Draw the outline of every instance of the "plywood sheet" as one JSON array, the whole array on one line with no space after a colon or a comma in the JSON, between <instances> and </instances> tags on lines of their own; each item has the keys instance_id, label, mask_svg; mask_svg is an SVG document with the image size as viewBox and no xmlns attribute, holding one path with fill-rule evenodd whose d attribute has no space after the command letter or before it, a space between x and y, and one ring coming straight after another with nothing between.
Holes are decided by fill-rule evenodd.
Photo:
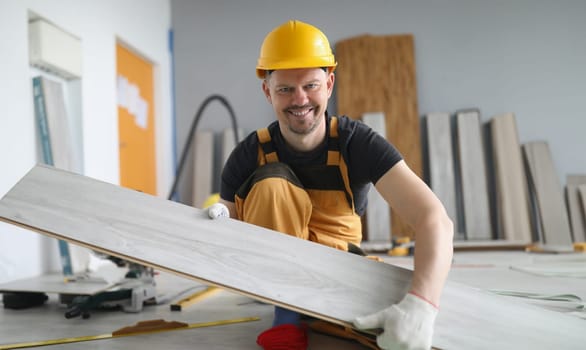
<instances>
[{"instance_id":1,"label":"plywood sheet","mask_svg":"<svg viewBox=\"0 0 586 350\"><path fill-rule=\"evenodd\" d=\"M399 300L407 290L411 277L411 271L391 265L374 261L231 219L210 221L202 210L52 168L40 166L34 168L0 200L0 220L34 230L42 234L59 237L132 261L227 289L341 324L345 324L356 317L382 308ZM443 294L433 342L437 348L457 349L529 348L534 349L582 349L585 340L582 320L505 299L454 283L448 283Z\"/></svg>"},{"instance_id":2,"label":"plywood sheet","mask_svg":"<svg viewBox=\"0 0 586 350\"><path fill-rule=\"evenodd\" d=\"M496 187L497 217L499 236L507 240L526 243L533 242L530 212L530 205L527 180L518 134L515 116L513 113L504 113L493 117L490 122L492 142L492 150Z\"/></svg>"},{"instance_id":3,"label":"plywood sheet","mask_svg":"<svg viewBox=\"0 0 586 350\"><path fill-rule=\"evenodd\" d=\"M586 242L586 216L584 215L579 191L579 187L586 184L586 175L570 174L572 175L567 175L566 184L566 196L568 207L572 235L574 242Z\"/></svg>"},{"instance_id":4,"label":"plywood sheet","mask_svg":"<svg viewBox=\"0 0 586 350\"><path fill-rule=\"evenodd\" d=\"M461 181L462 203L463 207L464 223L466 239L471 240L488 240L492 239L492 227L490 215L485 153L481 129L480 114L477 110L464 110L456 113L457 131L457 144L459 164L459 172Z\"/></svg>"},{"instance_id":5,"label":"plywood sheet","mask_svg":"<svg viewBox=\"0 0 586 350\"><path fill-rule=\"evenodd\" d=\"M523 144L523 149L527 165L530 190L536 203L538 219L542 242L548 245L557 246L571 246L572 242L567 212L565 202L562 193L562 189L554 164L549 147L548 143L544 141L534 141Z\"/></svg>"},{"instance_id":6,"label":"plywood sheet","mask_svg":"<svg viewBox=\"0 0 586 350\"><path fill-rule=\"evenodd\" d=\"M458 217L456 197L456 186L452 136L451 121L451 117L449 113L430 113L425 116L426 120L426 129L428 150L429 172L429 185L433 191L443 204L449 216L455 224L458 223Z\"/></svg>"},{"instance_id":7,"label":"plywood sheet","mask_svg":"<svg viewBox=\"0 0 586 350\"><path fill-rule=\"evenodd\" d=\"M366 213L367 242L363 242L363 249L383 250L391 248L391 228L390 209L388 204L373 185L370 190L367 196L368 200L368 205ZM366 113L362 115L362 121L382 136L386 138L386 128L385 117L383 113Z\"/></svg>"},{"instance_id":8,"label":"plywood sheet","mask_svg":"<svg viewBox=\"0 0 586 350\"><path fill-rule=\"evenodd\" d=\"M386 119L387 139L398 148L410 168L421 177L422 173L421 134L418 110L414 45L414 39L411 34L378 36L364 35L339 41L335 47L338 68L336 72L337 100L337 113L359 119L362 114L372 112L384 112ZM397 237L402 236L413 236L413 231L396 213L392 212L392 235Z\"/></svg>"}]
</instances>

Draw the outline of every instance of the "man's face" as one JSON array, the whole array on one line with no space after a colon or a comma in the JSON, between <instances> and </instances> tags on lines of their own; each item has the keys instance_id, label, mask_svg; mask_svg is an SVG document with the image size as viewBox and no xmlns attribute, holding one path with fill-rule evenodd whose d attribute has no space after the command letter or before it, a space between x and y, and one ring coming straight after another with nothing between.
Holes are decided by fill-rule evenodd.
<instances>
[{"instance_id":1,"label":"man's face","mask_svg":"<svg viewBox=\"0 0 586 350\"><path fill-rule=\"evenodd\" d=\"M281 126L282 131L300 135L308 135L319 125L325 114L328 100L331 95L334 83L334 74L325 72L322 68L308 68L306 69L290 69L273 71L263 83L263 90L268 100L272 105Z\"/></svg>"}]
</instances>

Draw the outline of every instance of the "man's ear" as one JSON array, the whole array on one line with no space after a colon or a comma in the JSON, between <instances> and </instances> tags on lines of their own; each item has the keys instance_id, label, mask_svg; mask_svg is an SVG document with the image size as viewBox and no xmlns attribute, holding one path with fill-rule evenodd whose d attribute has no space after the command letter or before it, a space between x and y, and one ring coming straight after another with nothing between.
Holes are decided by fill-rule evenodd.
<instances>
[{"instance_id":1,"label":"man's ear","mask_svg":"<svg viewBox=\"0 0 586 350\"><path fill-rule=\"evenodd\" d=\"M270 89L268 85L268 83L266 79L264 79L262 83L262 89L268 102L271 104L272 104L271 96L270 93Z\"/></svg>"},{"instance_id":2,"label":"man's ear","mask_svg":"<svg viewBox=\"0 0 586 350\"><path fill-rule=\"evenodd\" d=\"M335 81L335 74L332 72L331 71L328 75L326 85L327 83L328 97L328 98L331 97L332 94Z\"/></svg>"}]
</instances>

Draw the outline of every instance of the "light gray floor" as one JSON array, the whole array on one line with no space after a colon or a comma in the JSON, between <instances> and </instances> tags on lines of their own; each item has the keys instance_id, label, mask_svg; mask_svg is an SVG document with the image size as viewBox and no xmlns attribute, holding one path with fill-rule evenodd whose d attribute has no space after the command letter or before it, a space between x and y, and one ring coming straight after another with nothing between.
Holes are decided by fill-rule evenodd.
<instances>
[{"instance_id":1,"label":"light gray floor","mask_svg":"<svg viewBox=\"0 0 586 350\"><path fill-rule=\"evenodd\" d=\"M116 311L98 311L93 313L90 319L64 319L65 308L58 303L55 294L45 306L24 310L0 309L0 344L69 337L104 334L143 320L163 319L193 323L254 316L260 317L260 321L223 326L185 330L79 343L48 346L47 349L123 349L127 350L156 348L175 349L259 349L255 342L258 334L271 326L273 306L259 303L247 297L223 291L180 312L171 312L168 304L146 307L141 313L133 314ZM521 252L456 252L449 279L481 289L500 289L553 294L574 294L586 301L586 285L583 278L557 277L546 277L513 270L510 266L545 266L550 262L558 267L562 262L570 266L575 263L586 263L586 254L556 255L532 254ZM181 299L179 293L199 284L192 281L166 274L159 274L157 289L159 295L176 296L175 300ZM365 349L357 344L310 332L310 349ZM384 257L387 262L410 268L413 262L411 257ZM521 303L523 299L515 298Z\"/></svg>"},{"instance_id":2,"label":"light gray floor","mask_svg":"<svg viewBox=\"0 0 586 350\"><path fill-rule=\"evenodd\" d=\"M160 319L190 323L195 323L249 317L260 317L259 321L223 326L182 330L136 336L91 341L80 343L54 345L42 347L48 349L102 349L123 350L164 348L169 350L190 349L259 349L256 340L258 334L271 326L273 306L259 303L247 297L223 291L180 311L170 311L169 304L145 307L140 313L135 314L118 311L94 311L89 319L64 319L65 307L59 304L56 295L50 295L50 299L44 306L23 310L0 309L0 345L60 338L106 334L126 326L133 325L140 321ZM157 294L178 295L173 301L181 299L181 292L198 284L192 281L162 273L157 278ZM310 347L321 349L363 349L360 345L339 339L309 332Z\"/></svg>"}]
</instances>

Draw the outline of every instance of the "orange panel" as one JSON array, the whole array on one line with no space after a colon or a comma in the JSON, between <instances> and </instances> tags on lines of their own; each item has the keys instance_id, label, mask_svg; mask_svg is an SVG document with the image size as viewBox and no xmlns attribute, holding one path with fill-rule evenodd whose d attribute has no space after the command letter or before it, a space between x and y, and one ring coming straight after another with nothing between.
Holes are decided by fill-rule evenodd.
<instances>
[{"instance_id":1,"label":"orange panel","mask_svg":"<svg viewBox=\"0 0 586 350\"><path fill-rule=\"evenodd\" d=\"M125 187L155 195L156 191L155 131L153 93L153 66L148 62L121 45L117 43L117 78L120 168L120 184Z\"/></svg>"}]
</instances>

